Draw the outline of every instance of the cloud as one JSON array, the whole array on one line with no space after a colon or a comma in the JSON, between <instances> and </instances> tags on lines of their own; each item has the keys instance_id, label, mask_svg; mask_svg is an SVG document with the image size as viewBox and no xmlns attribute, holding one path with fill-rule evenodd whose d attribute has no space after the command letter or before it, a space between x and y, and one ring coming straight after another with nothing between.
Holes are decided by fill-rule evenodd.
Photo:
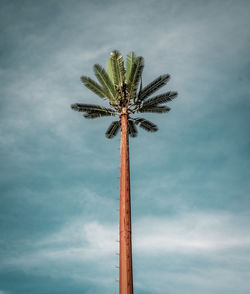
<instances>
[{"instance_id":1,"label":"cloud","mask_svg":"<svg viewBox=\"0 0 250 294\"><path fill-rule=\"evenodd\" d=\"M204 213L197 212L169 217L148 217L135 221L133 228L133 252L137 258L148 257L163 258L169 254L193 256L197 255L209 256L215 253L222 253L230 256L236 250L249 247L250 243L250 238L247 233L248 231L245 218L222 213ZM97 264L100 259L107 260L109 265L118 248L116 241L118 238L118 227L110 223L90 222L83 222L80 218L65 226L61 230L50 235L36 242L32 245L31 253L22 254L17 258L6 258L4 264L20 267L31 268L42 264L44 267L52 261L62 263L66 265L67 263L88 264L89 262Z\"/></svg>"},{"instance_id":2,"label":"cloud","mask_svg":"<svg viewBox=\"0 0 250 294\"><path fill-rule=\"evenodd\" d=\"M246 247L250 245L250 236L247 235L247 227L236 225L238 221L238 217L234 217L224 214L189 213L169 219L162 217L163 218L148 217L135 224L135 229L136 233L135 238L135 250L138 254L163 255L172 252L177 254L181 253L194 254L203 252L205 254L223 250L233 249L242 247Z\"/></svg>"},{"instance_id":3,"label":"cloud","mask_svg":"<svg viewBox=\"0 0 250 294\"><path fill-rule=\"evenodd\" d=\"M250 238L248 232L247 215L238 216L220 211L208 212L195 211L190 213L161 217L150 216L136 220L133 225L133 246L135 287L139 290L163 293L166 284L169 292L176 288L176 293L181 294L181 287L188 287L195 292L204 287L204 294L221 289L234 289L238 286L244 290L248 283L240 285L246 275L242 270L250 262L248 253L250 244ZM117 241L118 237L118 226L111 223L95 221L87 222L79 217L66 224L59 230L33 242L29 246L13 256L5 256L1 266L2 270L10 269L21 270L34 275L46 275L52 278L62 278L66 277L80 284L91 283L102 286L108 289L118 275L115 265L118 265L118 257L115 253L119 250Z\"/></svg>"},{"instance_id":4,"label":"cloud","mask_svg":"<svg viewBox=\"0 0 250 294\"><path fill-rule=\"evenodd\" d=\"M10 294L11 292L3 290L0 289L0 294Z\"/></svg>"}]
</instances>

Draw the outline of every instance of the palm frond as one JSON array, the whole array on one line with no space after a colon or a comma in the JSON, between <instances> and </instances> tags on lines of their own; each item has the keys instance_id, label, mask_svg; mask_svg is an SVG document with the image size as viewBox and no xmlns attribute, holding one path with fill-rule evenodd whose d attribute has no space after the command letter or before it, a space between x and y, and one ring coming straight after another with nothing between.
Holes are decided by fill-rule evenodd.
<instances>
[{"instance_id":1,"label":"palm frond","mask_svg":"<svg viewBox=\"0 0 250 294\"><path fill-rule=\"evenodd\" d=\"M141 107L142 103L142 100L141 102L140 97L142 89L142 77L141 75L140 82L140 86L137 96L134 97L134 103L138 105L137 106Z\"/></svg>"},{"instance_id":2,"label":"palm frond","mask_svg":"<svg viewBox=\"0 0 250 294\"><path fill-rule=\"evenodd\" d=\"M130 79L131 72L133 64L136 62L136 54L132 51L127 55L126 64L126 82L128 85L128 82Z\"/></svg>"},{"instance_id":3,"label":"palm frond","mask_svg":"<svg viewBox=\"0 0 250 294\"><path fill-rule=\"evenodd\" d=\"M120 121L113 121L108 128L105 134L108 139L110 139L116 136L120 128Z\"/></svg>"},{"instance_id":4,"label":"palm frond","mask_svg":"<svg viewBox=\"0 0 250 294\"><path fill-rule=\"evenodd\" d=\"M147 120L143 118L135 118L134 120L135 124L139 125L142 128L147 131L152 132L156 132L158 129L157 125L156 125L150 121Z\"/></svg>"},{"instance_id":5,"label":"palm frond","mask_svg":"<svg viewBox=\"0 0 250 294\"><path fill-rule=\"evenodd\" d=\"M113 83L114 83L112 71L111 60L110 56L106 64L107 72L107 73L109 77L112 82Z\"/></svg>"},{"instance_id":6,"label":"palm frond","mask_svg":"<svg viewBox=\"0 0 250 294\"><path fill-rule=\"evenodd\" d=\"M124 62L123 58L119 51L115 50L116 51L111 52L110 58L110 62L112 73L112 79L115 85L119 87L120 87L123 85L125 77L125 73Z\"/></svg>"},{"instance_id":7,"label":"palm frond","mask_svg":"<svg viewBox=\"0 0 250 294\"><path fill-rule=\"evenodd\" d=\"M83 77L82 75L81 80L85 86L99 96L99 97L104 98L106 97L106 94L104 89L98 84L93 80L91 78L84 76Z\"/></svg>"},{"instance_id":8,"label":"palm frond","mask_svg":"<svg viewBox=\"0 0 250 294\"><path fill-rule=\"evenodd\" d=\"M98 105L92 104L87 104L75 103L77 104L72 104L71 107L74 110L80 112L97 112L110 113L110 115L115 115L115 111L113 109L104 107Z\"/></svg>"},{"instance_id":9,"label":"palm frond","mask_svg":"<svg viewBox=\"0 0 250 294\"><path fill-rule=\"evenodd\" d=\"M142 90L142 77L141 75L140 82L140 87L138 92L138 96L139 98Z\"/></svg>"},{"instance_id":10,"label":"palm frond","mask_svg":"<svg viewBox=\"0 0 250 294\"><path fill-rule=\"evenodd\" d=\"M106 112L91 111L87 112L84 114L83 115L84 118L92 119L97 118L109 116L113 116L111 115L113 114Z\"/></svg>"},{"instance_id":11,"label":"palm frond","mask_svg":"<svg viewBox=\"0 0 250 294\"><path fill-rule=\"evenodd\" d=\"M144 58L140 56L136 58L136 62L133 63L130 76L128 81L127 84L127 88L129 95L130 93L130 98L135 98L136 96L136 95L138 84L140 80L144 66Z\"/></svg>"},{"instance_id":12,"label":"palm frond","mask_svg":"<svg viewBox=\"0 0 250 294\"><path fill-rule=\"evenodd\" d=\"M128 132L131 137L136 137L138 133L136 126L134 121L129 119L128 122Z\"/></svg>"},{"instance_id":13,"label":"palm frond","mask_svg":"<svg viewBox=\"0 0 250 294\"><path fill-rule=\"evenodd\" d=\"M102 68L99 64L95 64L93 68L94 70L94 72L97 78L102 85L105 91L106 95L112 103L115 103L116 101L116 92L113 84L104 68Z\"/></svg>"},{"instance_id":14,"label":"palm frond","mask_svg":"<svg viewBox=\"0 0 250 294\"><path fill-rule=\"evenodd\" d=\"M143 107L138 110L140 112L144 112L159 113L165 113L170 111L172 109L166 106L151 105L153 106Z\"/></svg>"},{"instance_id":15,"label":"palm frond","mask_svg":"<svg viewBox=\"0 0 250 294\"><path fill-rule=\"evenodd\" d=\"M157 105L158 104L162 104L171 101L177 97L178 93L176 92L169 91L169 92L164 93L151 98L144 101L142 107L153 106Z\"/></svg>"},{"instance_id":16,"label":"palm frond","mask_svg":"<svg viewBox=\"0 0 250 294\"><path fill-rule=\"evenodd\" d=\"M162 75L157 78L149 84L143 88L140 94L140 98L141 102L143 100L149 96L163 86L169 81L170 77L169 73L164 75Z\"/></svg>"}]
</instances>

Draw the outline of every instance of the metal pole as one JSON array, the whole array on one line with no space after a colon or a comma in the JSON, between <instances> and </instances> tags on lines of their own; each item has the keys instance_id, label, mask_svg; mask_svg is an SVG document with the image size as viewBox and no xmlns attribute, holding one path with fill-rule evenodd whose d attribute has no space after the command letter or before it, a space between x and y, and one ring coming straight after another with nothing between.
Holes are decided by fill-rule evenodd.
<instances>
[{"instance_id":1,"label":"metal pole","mask_svg":"<svg viewBox=\"0 0 250 294\"><path fill-rule=\"evenodd\" d=\"M132 260L132 253L131 230L131 214L130 191L130 181L129 158L129 146L128 123L128 114L122 114L120 120L121 118L121 137L120 158L121 162L120 167L120 241L119 276L119 294L133 294L133 283Z\"/></svg>"}]
</instances>

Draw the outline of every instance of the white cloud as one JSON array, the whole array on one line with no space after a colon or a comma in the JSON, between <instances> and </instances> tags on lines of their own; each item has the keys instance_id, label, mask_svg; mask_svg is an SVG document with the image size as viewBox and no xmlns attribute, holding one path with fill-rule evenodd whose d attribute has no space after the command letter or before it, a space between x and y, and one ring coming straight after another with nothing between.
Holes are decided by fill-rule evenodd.
<instances>
[{"instance_id":1,"label":"white cloud","mask_svg":"<svg viewBox=\"0 0 250 294\"><path fill-rule=\"evenodd\" d=\"M0 288L0 294L10 294L10 292L9 291L1 290Z\"/></svg>"},{"instance_id":2,"label":"white cloud","mask_svg":"<svg viewBox=\"0 0 250 294\"><path fill-rule=\"evenodd\" d=\"M179 216L166 218L150 217L136 221L133 226L134 254L138 256L164 256L171 253L176 254L184 254L193 255L202 253L204 255L216 252L220 252L242 248L248 248L250 245L250 238L247 227L242 218L225 214L219 214L190 213ZM62 262L75 261L85 263L97 261L100 258L110 258L118 248L116 241L118 238L118 227L114 225L105 223L95 222L84 223L80 220L77 220L72 223L67 225L59 231L35 243L33 249L33 253L21 256L18 258L5 260L5 264L20 265L24 264L31 266L41 262L44 264L50 260L57 260Z\"/></svg>"},{"instance_id":3,"label":"white cloud","mask_svg":"<svg viewBox=\"0 0 250 294\"><path fill-rule=\"evenodd\" d=\"M63 259L80 260L85 263L88 260L93 260L97 259L101 257L107 257L115 253L115 241L117 238L118 232L114 226L108 224L104 225L98 222L92 222L84 224L79 221L77 221L72 224L64 228L58 233L52 235L38 242L36 245L47 248L41 250L40 253L44 257L50 259ZM61 249L60 249L63 245L67 245ZM51 247L53 248L51 251Z\"/></svg>"},{"instance_id":4,"label":"white cloud","mask_svg":"<svg viewBox=\"0 0 250 294\"><path fill-rule=\"evenodd\" d=\"M193 214L186 214L172 219L164 218L158 218L152 217L141 220L135 224L135 251L139 254L150 254L163 255L168 252L181 253L188 253L195 254L198 252L207 252L224 250L229 249L233 249L239 247L246 247L250 245L250 237L247 233L247 228L236 225L237 221L237 217L233 217L229 215L223 214L222 215L212 214L195 213Z\"/></svg>"},{"instance_id":5,"label":"white cloud","mask_svg":"<svg viewBox=\"0 0 250 294\"><path fill-rule=\"evenodd\" d=\"M247 223L247 216L236 216L219 212L210 213L195 212L169 217L150 217L139 219L133 223L133 244L135 283L136 288L149 289L156 293L162 293L167 282L170 293L174 288L178 294L177 284L187 286L195 292L204 287L208 290L203 293L217 293L217 289L235 289L248 274L244 268L249 262L248 249L250 245L250 238ZM118 271L115 267L118 263L118 257L114 254L119 250L117 241L118 237L118 226L110 223L103 223L96 221L86 222L82 219L78 219L67 224L60 230L32 244L30 248L13 257L6 257L2 264L3 269L10 267L23 270L34 275L48 275L52 277L67 277L78 283L91 282L108 287L118 278Z\"/></svg>"}]
</instances>

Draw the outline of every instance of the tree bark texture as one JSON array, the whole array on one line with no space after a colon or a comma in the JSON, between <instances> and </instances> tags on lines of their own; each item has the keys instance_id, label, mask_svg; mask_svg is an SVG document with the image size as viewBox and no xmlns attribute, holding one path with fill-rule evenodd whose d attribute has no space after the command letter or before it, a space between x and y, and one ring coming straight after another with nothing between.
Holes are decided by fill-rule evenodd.
<instances>
[{"instance_id":1,"label":"tree bark texture","mask_svg":"<svg viewBox=\"0 0 250 294\"><path fill-rule=\"evenodd\" d=\"M128 123L128 114L121 114L121 135L120 158L121 162L120 163L120 244L119 267L119 294L133 294L133 283L132 260L132 253L131 230L131 214L130 191L130 180L129 157L129 146Z\"/></svg>"}]
</instances>

